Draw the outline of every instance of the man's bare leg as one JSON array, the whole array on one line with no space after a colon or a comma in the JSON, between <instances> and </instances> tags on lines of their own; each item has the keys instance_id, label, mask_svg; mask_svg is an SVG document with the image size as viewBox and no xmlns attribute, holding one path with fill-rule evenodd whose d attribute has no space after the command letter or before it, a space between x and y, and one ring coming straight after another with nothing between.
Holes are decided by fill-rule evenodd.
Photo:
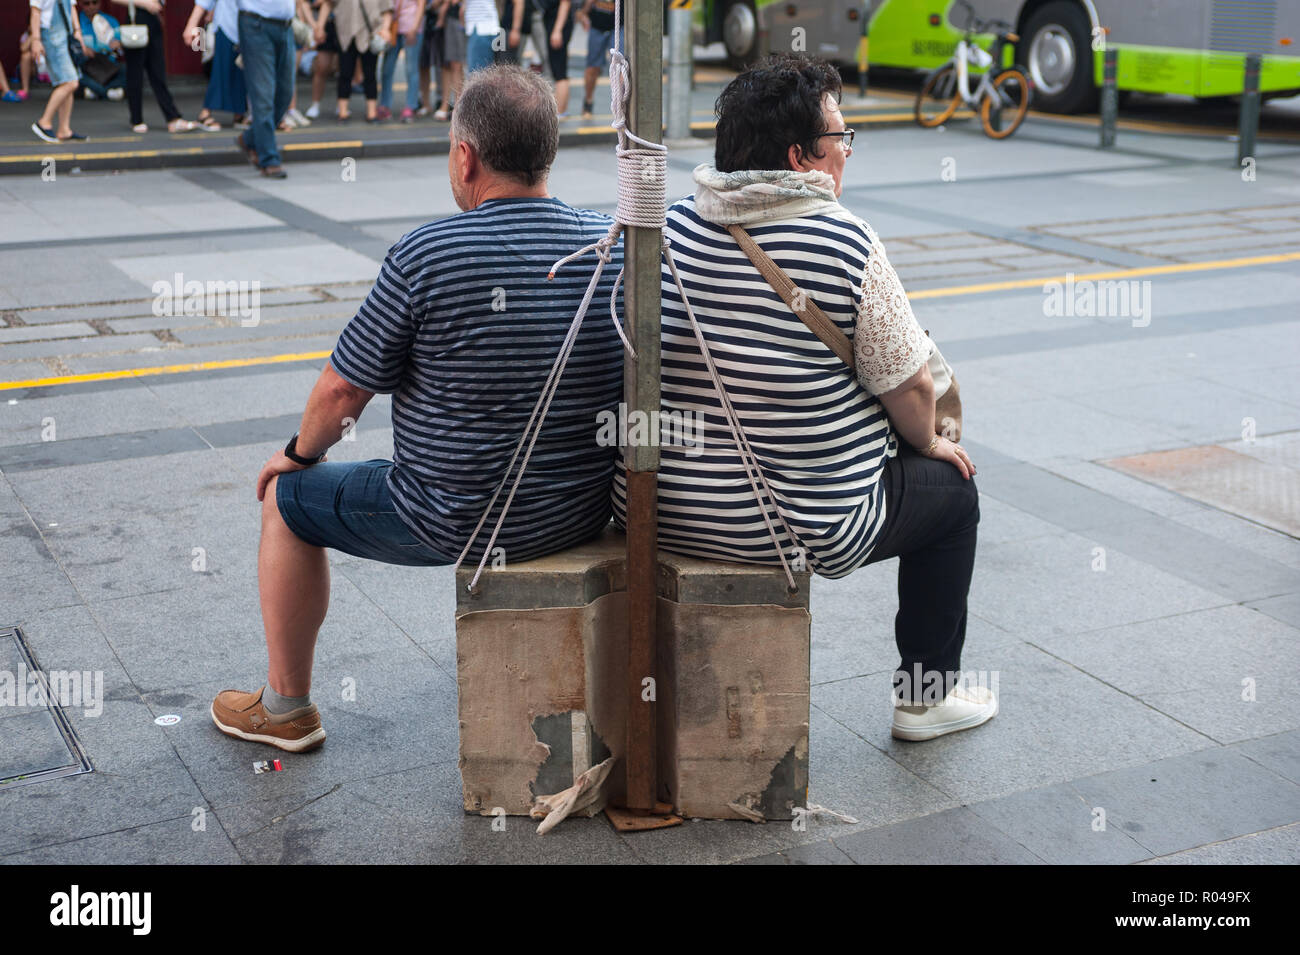
<instances>
[{"instance_id":1,"label":"man's bare leg","mask_svg":"<svg viewBox=\"0 0 1300 955\"><path fill-rule=\"evenodd\" d=\"M277 476L268 483L263 502L261 538L258 557L259 592L269 659L268 682L272 690L284 697L300 697L309 695L316 639L328 609L330 589L328 560L325 549L304 543L285 523L276 504Z\"/></svg>"}]
</instances>

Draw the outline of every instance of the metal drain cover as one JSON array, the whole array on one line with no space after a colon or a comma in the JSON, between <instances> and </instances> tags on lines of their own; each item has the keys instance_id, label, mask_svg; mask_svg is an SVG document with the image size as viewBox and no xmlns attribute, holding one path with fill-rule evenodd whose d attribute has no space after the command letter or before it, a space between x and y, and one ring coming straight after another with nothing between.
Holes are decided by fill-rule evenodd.
<instances>
[{"instance_id":1,"label":"metal drain cover","mask_svg":"<svg viewBox=\"0 0 1300 955\"><path fill-rule=\"evenodd\" d=\"M60 679L51 680L51 675L40 669L20 629L3 627L0 631L0 790L43 780L92 771L92 766L60 704L61 687L68 685Z\"/></svg>"}]
</instances>

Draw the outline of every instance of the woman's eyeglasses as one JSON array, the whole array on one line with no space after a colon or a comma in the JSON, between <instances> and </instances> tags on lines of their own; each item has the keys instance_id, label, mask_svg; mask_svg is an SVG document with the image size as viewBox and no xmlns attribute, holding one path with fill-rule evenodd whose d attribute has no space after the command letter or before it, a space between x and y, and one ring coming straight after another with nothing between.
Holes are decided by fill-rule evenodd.
<instances>
[{"instance_id":1,"label":"woman's eyeglasses","mask_svg":"<svg viewBox=\"0 0 1300 955\"><path fill-rule=\"evenodd\" d=\"M838 137L841 141L842 148L846 150L851 149L853 144L855 132L853 129L844 129L846 130L835 132L830 132L819 134L814 138L831 137Z\"/></svg>"}]
</instances>

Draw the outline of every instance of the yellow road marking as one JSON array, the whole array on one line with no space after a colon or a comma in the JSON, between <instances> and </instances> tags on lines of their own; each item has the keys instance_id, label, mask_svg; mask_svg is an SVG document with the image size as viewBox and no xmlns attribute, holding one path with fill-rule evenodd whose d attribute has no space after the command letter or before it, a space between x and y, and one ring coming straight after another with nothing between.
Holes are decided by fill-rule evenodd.
<instances>
[{"instance_id":1,"label":"yellow road marking","mask_svg":"<svg viewBox=\"0 0 1300 955\"><path fill-rule=\"evenodd\" d=\"M359 140L351 141L337 141L302 143L287 143L282 147L285 151L317 149L342 148L358 149L364 147L364 142Z\"/></svg>"},{"instance_id":2,"label":"yellow road marking","mask_svg":"<svg viewBox=\"0 0 1300 955\"><path fill-rule=\"evenodd\" d=\"M920 290L908 293L908 299L913 300L1036 287L1052 282L1064 282L1068 279L1093 281L1177 273L1238 268L1291 261L1300 261L1300 252L1290 252L1249 257L1144 267L1098 272L1013 280L962 286Z\"/></svg>"},{"instance_id":3,"label":"yellow road marking","mask_svg":"<svg viewBox=\"0 0 1300 955\"><path fill-rule=\"evenodd\" d=\"M221 360L142 368L32 379L12 382L0 382L0 390L8 390L88 382L152 376L218 369L323 359L330 355L331 351L320 351L257 357L253 358Z\"/></svg>"},{"instance_id":4,"label":"yellow road marking","mask_svg":"<svg viewBox=\"0 0 1300 955\"><path fill-rule=\"evenodd\" d=\"M11 156L0 156L0 162L12 163L17 162L41 162L50 158L58 160L75 160L79 161L105 159L159 157L165 155L199 155L205 151L197 146L183 149L155 150L143 150L95 153L52 153Z\"/></svg>"},{"instance_id":5,"label":"yellow road marking","mask_svg":"<svg viewBox=\"0 0 1300 955\"><path fill-rule=\"evenodd\" d=\"M1154 275L1238 268L1300 260L1300 252L1283 253L1200 262L1164 265L1079 274L1044 277L921 290L909 293L909 299L914 300L1039 287L1050 282L1118 279ZM0 383L0 391L191 372L323 359L331 355L330 351L309 352L202 362L51 377Z\"/></svg>"}]
</instances>

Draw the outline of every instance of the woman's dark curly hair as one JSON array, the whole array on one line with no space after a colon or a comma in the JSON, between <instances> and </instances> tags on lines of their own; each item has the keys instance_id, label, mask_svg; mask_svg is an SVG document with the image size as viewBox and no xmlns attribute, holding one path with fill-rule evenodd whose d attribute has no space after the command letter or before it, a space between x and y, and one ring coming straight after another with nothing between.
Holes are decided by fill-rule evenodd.
<instances>
[{"instance_id":1,"label":"woman's dark curly hair","mask_svg":"<svg viewBox=\"0 0 1300 955\"><path fill-rule=\"evenodd\" d=\"M787 169L789 146L798 144L805 155L819 159L824 154L817 135L827 131L823 111L824 96L829 92L838 103L842 83L837 70L824 60L788 54L775 54L764 59L732 81L718 98L714 109L718 118L716 129L715 167L721 172L752 169Z\"/></svg>"}]
</instances>

